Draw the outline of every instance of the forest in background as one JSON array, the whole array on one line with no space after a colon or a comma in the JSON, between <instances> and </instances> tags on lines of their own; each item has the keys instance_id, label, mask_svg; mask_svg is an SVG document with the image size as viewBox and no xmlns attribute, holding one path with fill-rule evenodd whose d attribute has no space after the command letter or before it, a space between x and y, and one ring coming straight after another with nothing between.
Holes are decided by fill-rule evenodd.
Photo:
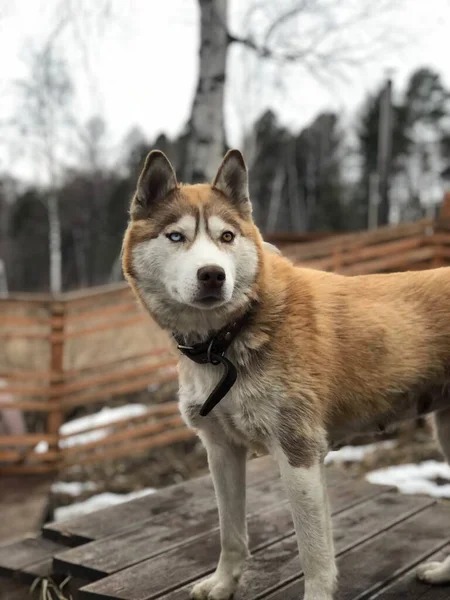
<instances>
[{"instance_id":1,"label":"forest in background","mask_svg":"<svg viewBox=\"0 0 450 600\"><path fill-rule=\"evenodd\" d=\"M0 256L4 260L9 290L46 291L49 287L49 238L48 197L53 197L60 207L63 289L67 290L121 280L119 257L122 237L128 218L128 208L138 174L148 151L157 147L166 153L180 174L185 171L188 132L170 140L164 133L149 141L141 131L133 129L123 141L120 161L110 166L104 159L111 154L106 142L107 124L99 117L93 117L77 134L79 145L79 164L65 168L54 188L28 185L2 172L0 182ZM367 228L370 187L370 175L376 171L380 91L365 99L352 130L345 130L336 113L320 113L307 127L296 133L281 126L276 114L269 110L258 119L246 137L243 147L250 170L250 187L256 221L263 233L329 231L340 232ZM394 114L390 193L390 220L398 221L413 220L430 213L440 200L450 166L450 93L443 85L438 73L422 67L411 75L407 88L393 107Z\"/></svg>"},{"instance_id":2,"label":"forest in background","mask_svg":"<svg viewBox=\"0 0 450 600\"><path fill-rule=\"evenodd\" d=\"M75 88L60 40L69 20L65 12L45 42L28 54L27 71L15 84L15 117L1 132L4 145L15 145L12 152L27 154L43 176L32 183L16 178L4 166L0 171L0 268L0 291L61 291L97 285L121 280L120 248L128 217L128 206L145 156L153 147L163 150L174 164L181 181L193 182L210 179L227 147L223 110L224 90L229 76L226 70L228 48L238 44L264 62L301 64L322 77L357 57L357 47L348 48L332 40L327 54L308 43L309 27L317 40L321 25L324 39L329 37L331 17L341 10L340 3L312 0L308 3L286 0L275 10L252 31L250 14L248 32L232 33L227 21L228 0L198 0L200 22L199 75L190 118L180 136L170 139L164 132L150 140L141 129L132 128L122 141L119 151L110 145L110 126L101 115L94 115L86 122L80 122L74 109ZM369 226L369 209L377 182L380 109L384 83L364 100L350 123L334 112L322 112L298 132L281 125L280 115L269 109L259 116L243 135L241 144L250 172L250 188L256 222L264 233L362 230ZM376 224L413 220L434 211L450 178L450 94L439 73L425 65L412 72L404 89L393 89L388 203L378 206ZM383 6L364 1L358 2L348 21L335 19L335 30L346 37L352 22L360 25L378 18ZM300 18L304 47L296 47L295 19ZM384 27L382 43L387 45L388 31ZM110 7L114 0L103 0L103 7Z\"/></svg>"}]
</instances>

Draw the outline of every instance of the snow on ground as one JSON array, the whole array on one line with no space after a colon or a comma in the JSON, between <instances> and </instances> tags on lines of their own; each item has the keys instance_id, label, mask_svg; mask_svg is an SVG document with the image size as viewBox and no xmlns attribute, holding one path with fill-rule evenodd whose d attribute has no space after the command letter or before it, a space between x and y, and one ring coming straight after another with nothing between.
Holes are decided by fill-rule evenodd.
<instances>
[{"instance_id":1,"label":"snow on ground","mask_svg":"<svg viewBox=\"0 0 450 600\"><path fill-rule=\"evenodd\" d=\"M52 493L57 493L66 494L75 497L80 495L86 491L94 491L97 489L97 485L93 482L88 481L84 482L65 482L61 481L53 483L51 489Z\"/></svg>"},{"instance_id":2,"label":"snow on ground","mask_svg":"<svg viewBox=\"0 0 450 600\"><path fill-rule=\"evenodd\" d=\"M338 450L329 452L325 459L325 464L355 462L362 462L366 456L381 449L392 449L398 444L394 441L388 440L381 442L357 446L344 446Z\"/></svg>"},{"instance_id":3,"label":"snow on ground","mask_svg":"<svg viewBox=\"0 0 450 600\"><path fill-rule=\"evenodd\" d=\"M108 428L80 433L85 429L100 426L106 426L122 419L138 416L148 412L149 407L143 404L136 403L114 408L110 408L106 407L96 413L71 420L61 426L60 430L60 434L65 435L70 435L70 437L60 440L60 447L70 447L87 443L99 440L107 436L110 433ZM40 441L33 450L38 453L44 453L48 451L48 442Z\"/></svg>"},{"instance_id":4,"label":"snow on ground","mask_svg":"<svg viewBox=\"0 0 450 600\"><path fill-rule=\"evenodd\" d=\"M369 482L374 484L394 486L402 493L407 494L424 494L436 498L450 498L450 467L448 464L430 460L416 465L410 464L394 466L373 471L367 474L366 478ZM441 486L435 481L436 478L447 480L449 481Z\"/></svg>"},{"instance_id":5,"label":"snow on ground","mask_svg":"<svg viewBox=\"0 0 450 600\"><path fill-rule=\"evenodd\" d=\"M143 404L129 404L120 407L112 408L106 407L96 413L75 419L63 424L60 429L60 433L64 435L73 434L80 432L87 428L106 425L110 424L122 419L141 415L148 411L148 407Z\"/></svg>"},{"instance_id":6,"label":"snow on ground","mask_svg":"<svg viewBox=\"0 0 450 600\"><path fill-rule=\"evenodd\" d=\"M55 509L55 521L64 521L81 515L85 515L104 508L122 503L127 501L154 493L156 490L153 488L148 488L126 494L118 494L106 492L93 496L85 501L61 507Z\"/></svg>"},{"instance_id":7,"label":"snow on ground","mask_svg":"<svg viewBox=\"0 0 450 600\"><path fill-rule=\"evenodd\" d=\"M34 451L36 453L44 453L48 451L49 450L49 446L48 442L44 441L41 441L35 446Z\"/></svg>"}]
</instances>

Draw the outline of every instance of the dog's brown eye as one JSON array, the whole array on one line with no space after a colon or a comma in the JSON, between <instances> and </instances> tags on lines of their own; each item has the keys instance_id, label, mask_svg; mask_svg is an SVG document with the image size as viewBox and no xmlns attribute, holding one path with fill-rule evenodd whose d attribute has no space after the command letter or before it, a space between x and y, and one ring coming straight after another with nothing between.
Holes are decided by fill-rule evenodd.
<instances>
[{"instance_id":1,"label":"dog's brown eye","mask_svg":"<svg viewBox=\"0 0 450 600\"><path fill-rule=\"evenodd\" d=\"M229 243L233 241L235 237L235 236L232 232L228 231L226 231L222 234L221 239L222 241L226 243Z\"/></svg>"}]
</instances>

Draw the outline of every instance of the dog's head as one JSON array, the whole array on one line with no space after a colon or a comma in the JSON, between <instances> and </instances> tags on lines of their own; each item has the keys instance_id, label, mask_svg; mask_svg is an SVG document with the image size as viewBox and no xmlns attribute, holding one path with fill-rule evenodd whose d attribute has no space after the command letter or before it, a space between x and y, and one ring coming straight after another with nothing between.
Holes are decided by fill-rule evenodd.
<instances>
[{"instance_id":1,"label":"dog's head","mask_svg":"<svg viewBox=\"0 0 450 600\"><path fill-rule=\"evenodd\" d=\"M258 274L261 267L263 242L253 221L248 189L248 174L242 155L238 150L227 152L212 184L180 185L171 164L162 152L154 151L149 154L139 179L130 210L131 218L124 241L123 268L126 277L146 307L162 326L180 330L217 327L225 324L227 317L241 310L256 294Z\"/></svg>"}]
</instances>

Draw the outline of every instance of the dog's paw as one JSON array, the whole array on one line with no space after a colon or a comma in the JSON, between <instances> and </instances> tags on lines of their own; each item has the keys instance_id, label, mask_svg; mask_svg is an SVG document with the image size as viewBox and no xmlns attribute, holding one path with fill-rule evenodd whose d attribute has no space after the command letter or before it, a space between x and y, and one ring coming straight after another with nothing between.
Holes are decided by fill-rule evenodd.
<instances>
[{"instance_id":1,"label":"dog's paw","mask_svg":"<svg viewBox=\"0 0 450 600\"><path fill-rule=\"evenodd\" d=\"M450 557L442 562L431 562L420 565L417 569L416 574L419 580L433 584L450 583Z\"/></svg>"},{"instance_id":2,"label":"dog's paw","mask_svg":"<svg viewBox=\"0 0 450 600\"><path fill-rule=\"evenodd\" d=\"M200 582L194 586L191 592L191 598L195 600L229 600L234 594L236 587L236 581L232 579L222 579L214 575Z\"/></svg>"}]
</instances>

